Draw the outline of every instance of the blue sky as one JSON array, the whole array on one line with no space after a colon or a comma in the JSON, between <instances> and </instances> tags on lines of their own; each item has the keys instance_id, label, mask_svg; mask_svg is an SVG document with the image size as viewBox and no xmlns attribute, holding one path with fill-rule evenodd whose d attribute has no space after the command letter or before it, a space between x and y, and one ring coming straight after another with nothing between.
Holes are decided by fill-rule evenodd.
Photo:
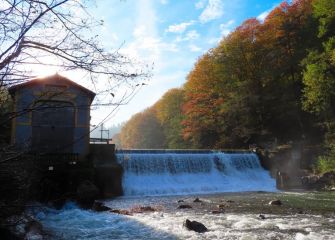
<instances>
[{"instance_id":1,"label":"blue sky","mask_svg":"<svg viewBox=\"0 0 335 240\"><path fill-rule=\"evenodd\" d=\"M198 57L211 48L215 47L220 39L226 35L245 20L252 17L264 18L270 10L280 3L280 1L266 0L97 0L96 5L89 10L97 18L104 20L104 25L100 34L105 46L112 49L122 46L120 51L132 57L150 64L154 63L153 76L147 85L143 87L128 105L122 106L114 116L105 125L111 125L126 121L134 114L154 104L168 89L181 86L185 83L187 74L191 71ZM108 109L101 109L92 113L92 124L97 124L108 113Z\"/></svg>"}]
</instances>

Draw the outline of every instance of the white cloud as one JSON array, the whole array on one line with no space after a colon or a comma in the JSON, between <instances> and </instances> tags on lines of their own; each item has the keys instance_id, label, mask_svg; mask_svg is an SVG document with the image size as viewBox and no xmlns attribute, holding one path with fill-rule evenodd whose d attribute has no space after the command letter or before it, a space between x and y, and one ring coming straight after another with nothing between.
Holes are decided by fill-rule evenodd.
<instances>
[{"instance_id":1,"label":"white cloud","mask_svg":"<svg viewBox=\"0 0 335 240\"><path fill-rule=\"evenodd\" d=\"M221 39L222 38L212 38L208 40L208 43L212 45L215 45L219 43Z\"/></svg>"},{"instance_id":2,"label":"white cloud","mask_svg":"<svg viewBox=\"0 0 335 240\"><path fill-rule=\"evenodd\" d=\"M0 10L2 11L6 10L12 6L6 1L1 1L0 4Z\"/></svg>"},{"instance_id":3,"label":"white cloud","mask_svg":"<svg viewBox=\"0 0 335 240\"><path fill-rule=\"evenodd\" d=\"M266 20L265 19L271 11L273 9L269 9L269 10L263 12L259 15L257 17L258 20L262 21Z\"/></svg>"},{"instance_id":4,"label":"white cloud","mask_svg":"<svg viewBox=\"0 0 335 240\"><path fill-rule=\"evenodd\" d=\"M146 25L139 25L141 26L137 26L133 31L133 35L135 38L139 38L143 36L145 36L145 34L147 30L148 29L144 26Z\"/></svg>"},{"instance_id":5,"label":"white cloud","mask_svg":"<svg viewBox=\"0 0 335 240\"><path fill-rule=\"evenodd\" d=\"M190 44L189 47L190 51L195 52L200 52L203 50L201 48L193 44Z\"/></svg>"},{"instance_id":6,"label":"white cloud","mask_svg":"<svg viewBox=\"0 0 335 240\"><path fill-rule=\"evenodd\" d=\"M160 0L160 3L164 5L168 4L170 2L167 0Z\"/></svg>"},{"instance_id":7,"label":"white cloud","mask_svg":"<svg viewBox=\"0 0 335 240\"><path fill-rule=\"evenodd\" d=\"M200 34L195 30L191 30L189 31L184 35L186 36L177 36L175 42L181 42L195 40L199 38L200 36Z\"/></svg>"},{"instance_id":8,"label":"white cloud","mask_svg":"<svg viewBox=\"0 0 335 240\"><path fill-rule=\"evenodd\" d=\"M133 31L133 35L136 40L133 42L128 46L128 50L133 53L142 50L146 51L146 54L149 54L152 58L157 60L158 59L161 52L164 51L177 52L178 50L176 44L163 42L162 39L157 36L151 35L150 34L150 30L143 25L140 26L139 26Z\"/></svg>"},{"instance_id":9,"label":"white cloud","mask_svg":"<svg viewBox=\"0 0 335 240\"><path fill-rule=\"evenodd\" d=\"M205 6L207 0L200 0L195 3L195 8L198 9L203 9Z\"/></svg>"},{"instance_id":10,"label":"white cloud","mask_svg":"<svg viewBox=\"0 0 335 240\"><path fill-rule=\"evenodd\" d=\"M194 40L199 38L200 36L200 34L195 30L190 30L192 31L188 31L186 34L187 41L188 40Z\"/></svg>"},{"instance_id":11,"label":"white cloud","mask_svg":"<svg viewBox=\"0 0 335 240\"><path fill-rule=\"evenodd\" d=\"M208 4L199 17L199 19L201 23L205 23L219 18L223 15L223 4L221 0L209 0L209 2Z\"/></svg>"},{"instance_id":12,"label":"white cloud","mask_svg":"<svg viewBox=\"0 0 335 240\"><path fill-rule=\"evenodd\" d=\"M277 3L273 5L273 7L263 12L257 16L257 19L262 22L264 21L269 14L274 8L278 6L278 3Z\"/></svg>"},{"instance_id":13,"label":"white cloud","mask_svg":"<svg viewBox=\"0 0 335 240\"><path fill-rule=\"evenodd\" d=\"M232 31L229 29L223 29L221 32L222 36L226 36L230 34L229 33Z\"/></svg>"},{"instance_id":14,"label":"white cloud","mask_svg":"<svg viewBox=\"0 0 335 240\"><path fill-rule=\"evenodd\" d=\"M228 21L228 22L221 24L220 23L220 28L221 34L222 36L226 36L231 32L232 28L232 25L236 22L233 20L234 19Z\"/></svg>"},{"instance_id":15,"label":"white cloud","mask_svg":"<svg viewBox=\"0 0 335 240\"><path fill-rule=\"evenodd\" d=\"M236 22L232 19L227 22L222 24L220 24L220 29L232 27L230 26L232 25Z\"/></svg>"},{"instance_id":16,"label":"white cloud","mask_svg":"<svg viewBox=\"0 0 335 240\"><path fill-rule=\"evenodd\" d=\"M185 22L178 24L174 24L169 26L167 30L166 28L166 32L179 33L183 33L186 29L188 27L194 24L195 21L188 21L190 22Z\"/></svg>"}]
</instances>

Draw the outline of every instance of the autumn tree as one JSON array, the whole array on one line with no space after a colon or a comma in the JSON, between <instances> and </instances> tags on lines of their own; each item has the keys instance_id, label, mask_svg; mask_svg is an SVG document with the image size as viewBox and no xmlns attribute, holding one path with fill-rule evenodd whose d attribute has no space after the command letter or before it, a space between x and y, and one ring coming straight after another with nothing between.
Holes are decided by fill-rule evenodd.
<instances>
[{"instance_id":1,"label":"autumn tree","mask_svg":"<svg viewBox=\"0 0 335 240\"><path fill-rule=\"evenodd\" d=\"M120 135L121 148L149 149L165 148L165 139L162 127L156 115L156 110L152 107L141 112L136 114L122 127Z\"/></svg>"},{"instance_id":2,"label":"autumn tree","mask_svg":"<svg viewBox=\"0 0 335 240\"><path fill-rule=\"evenodd\" d=\"M273 142L286 143L291 141L318 142L322 136L316 118L307 107L319 108L321 104L313 104L313 97L322 103L328 103L322 107L332 111L332 90L322 94L326 89L332 89L333 44L331 31L332 21L332 1L295 0L290 3L285 1L269 13L264 22L252 18L245 21L227 36L223 38L218 45L200 57L187 77L187 81L182 88L183 93L182 116L178 119L174 118L176 101L168 100L172 93L168 93L153 107L157 109L157 116L160 121L166 136L175 135L180 130L192 148L244 148L251 144L256 143L261 145ZM319 22L328 28L321 31L327 33L321 36L325 43L321 45L318 36L318 28ZM177 119L173 126L165 123L171 119ZM313 49L308 60L304 60L308 54L310 48ZM322 50L328 54L319 55L315 53ZM178 124L181 118L181 129ZM322 6L325 12L321 12Z\"/></svg>"},{"instance_id":3,"label":"autumn tree","mask_svg":"<svg viewBox=\"0 0 335 240\"><path fill-rule=\"evenodd\" d=\"M193 148L213 148L215 145L219 136L221 124L219 117L221 103L222 99L216 90L220 84L220 80L216 74L213 59L213 54L209 52L198 59L193 69L187 77L187 81L184 86L185 94L185 102L183 105L183 109L184 119L182 123L183 125L183 135L185 139L191 142Z\"/></svg>"},{"instance_id":4,"label":"autumn tree","mask_svg":"<svg viewBox=\"0 0 335 240\"><path fill-rule=\"evenodd\" d=\"M262 74L263 81L265 106L268 117L265 124L268 132L282 141L287 141L295 139L304 139L309 133L312 128L311 123L313 120L310 115L305 113L302 109L301 103L302 89L302 69L301 62L307 54L307 49L317 42L316 35L316 23L312 16L312 5L310 0L297 0L290 4L284 2L272 11L261 26L256 39L263 48L263 58L264 64Z\"/></svg>"},{"instance_id":5,"label":"autumn tree","mask_svg":"<svg viewBox=\"0 0 335 240\"><path fill-rule=\"evenodd\" d=\"M156 110L157 117L161 124L164 134L166 141L166 148L172 149L189 148L190 146L187 141L184 140L182 134L182 122L184 118L182 111L182 107L184 103L184 90L179 88L174 88L166 92L154 106Z\"/></svg>"},{"instance_id":6,"label":"autumn tree","mask_svg":"<svg viewBox=\"0 0 335 240\"><path fill-rule=\"evenodd\" d=\"M230 147L245 146L256 141L255 136L263 134L264 128L265 115L263 101L264 96L262 72L264 64L263 46L257 40L257 34L259 30L260 22L256 19L248 19L232 33L220 43L216 50L216 61L220 66L220 78L223 79L221 87L216 90L224 93L222 106L223 118L223 134L220 141L221 145Z\"/></svg>"}]
</instances>

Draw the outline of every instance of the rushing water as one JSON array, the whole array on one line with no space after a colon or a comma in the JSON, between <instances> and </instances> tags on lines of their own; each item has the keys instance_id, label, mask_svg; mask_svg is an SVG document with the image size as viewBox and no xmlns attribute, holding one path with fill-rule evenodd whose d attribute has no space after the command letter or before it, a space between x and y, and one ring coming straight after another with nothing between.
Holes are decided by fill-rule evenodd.
<instances>
[{"instance_id":1,"label":"rushing water","mask_svg":"<svg viewBox=\"0 0 335 240\"><path fill-rule=\"evenodd\" d=\"M269 173L262 168L256 154L250 153L238 153L192 152L143 152L136 151L130 152L117 153L117 159L124 169L123 186L124 193L128 196L165 195L208 193L254 191L260 190L265 191L275 191L275 180L270 177Z\"/></svg>"},{"instance_id":2,"label":"rushing water","mask_svg":"<svg viewBox=\"0 0 335 240\"><path fill-rule=\"evenodd\" d=\"M139 213L129 216L120 215L108 212L97 213L90 210L81 210L73 204L68 204L63 210L52 210L46 208L36 214L37 218L42 222L45 228L50 234L50 239L64 239L68 240L81 239L99 240L116 239L218 239L233 240L237 239L246 240L266 239L325 240L332 240L335 235L334 225L335 221L334 217L306 214L267 214L265 220L260 219L256 213L236 213L212 214L211 209L203 208L196 208L188 210L176 209L178 197L151 197L151 198L125 197L105 202L109 207L128 209L134 206L143 205L157 206L159 210L155 212ZM205 233L197 233L186 229L183 225L185 219L197 220L205 224L209 231ZM215 200L214 197L199 197L209 202ZM251 197L247 195L242 197ZM184 196L183 199L188 198Z\"/></svg>"},{"instance_id":3,"label":"rushing water","mask_svg":"<svg viewBox=\"0 0 335 240\"><path fill-rule=\"evenodd\" d=\"M293 214L286 212L279 214L272 214L272 208L264 201L265 193L260 200L260 209L253 206L252 193L238 194L231 205L225 206L227 213L219 214L212 213L223 200L227 204L225 192L254 191L276 191L274 179L262 168L256 154L230 154L209 152L185 153L172 152L168 153L156 152L123 152L117 154L118 160L124 168L123 188L126 196L111 200L106 200L105 204L114 209L131 209L137 206L152 206L156 208L156 212L136 213L131 216L120 215L109 212L96 213L90 210L82 210L72 203L68 203L63 209L59 210L50 209L45 207L31 210L35 217L40 220L51 239L64 239L68 240L81 239L101 240L108 239L225 239L229 240L238 239L294 239L298 240L309 239L332 239L335 234L334 224L335 220L332 216L324 216L316 214ZM206 225L209 231L201 234L183 228L183 222L187 219L199 221ZM193 209L178 209L180 199L184 199L184 204L191 204ZM196 194L210 193L206 195L200 195L203 203L193 203ZM258 216L266 206L268 208L266 218L262 220ZM308 199L303 194L301 199ZM274 195L282 193L270 193ZM245 203L246 198L249 202Z\"/></svg>"}]
</instances>

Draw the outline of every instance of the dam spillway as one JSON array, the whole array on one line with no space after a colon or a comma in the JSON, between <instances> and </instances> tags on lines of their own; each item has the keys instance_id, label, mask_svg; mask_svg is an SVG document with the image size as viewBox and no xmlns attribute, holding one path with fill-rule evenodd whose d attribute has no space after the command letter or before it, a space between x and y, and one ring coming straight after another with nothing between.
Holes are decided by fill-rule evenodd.
<instances>
[{"instance_id":1,"label":"dam spillway","mask_svg":"<svg viewBox=\"0 0 335 240\"><path fill-rule=\"evenodd\" d=\"M116 152L117 161L122 165L124 171L122 184L124 195L129 196L181 195L230 192L253 191L276 191L275 180L271 178L269 172L263 169L257 156L255 153L247 152L230 153L224 152L206 151L200 150L196 151L164 150L120 150Z\"/></svg>"}]
</instances>

